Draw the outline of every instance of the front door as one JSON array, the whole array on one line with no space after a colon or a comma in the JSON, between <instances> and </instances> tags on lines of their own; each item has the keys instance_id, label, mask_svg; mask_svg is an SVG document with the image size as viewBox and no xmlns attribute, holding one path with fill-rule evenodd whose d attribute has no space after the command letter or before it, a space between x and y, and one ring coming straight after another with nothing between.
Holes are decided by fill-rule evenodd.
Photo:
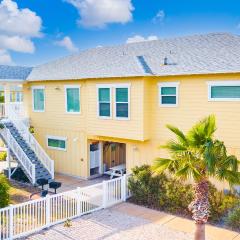
<instances>
[{"instance_id":1,"label":"front door","mask_svg":"<svg viewBox=\"0 0 240 240\"><path fill-rule=\"evenodd\" d=\"M90 144L90 176L96 175L101 173L101 157L100 144L98 143L94 143Z\"/></svg>"}]
</instances>

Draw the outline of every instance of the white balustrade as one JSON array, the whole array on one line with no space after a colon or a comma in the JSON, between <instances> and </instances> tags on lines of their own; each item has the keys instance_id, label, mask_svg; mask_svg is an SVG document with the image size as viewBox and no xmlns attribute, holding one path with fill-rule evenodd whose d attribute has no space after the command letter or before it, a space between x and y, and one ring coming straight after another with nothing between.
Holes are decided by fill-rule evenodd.
<instances>
[{"instance_id":1,"label":"white balustrade","mask_svg":"<svg viewBox=\"0 0 240 240\"><path fill-rule=\"evenodd\" d=\"M61 223L69 219L72 219L116 204L125 200L124 197L127 190L127 186L126 181L127 177L125 174L124 176L97 184L86 187L80 188L70 191L49 196L37 200L33 200L25 203L10 206L6 208L0 209L0 240L10 240L25 236L56 224Z\"/></svg>"},{"instance_id":2,"label":"white balustrade","mask_svg":"<svg viewBox=\"0 0 240 240\"><path fill-rule=\"evenodd\" d=\"M28 126L24 123L24 119L21 116L24 114L20 114L18 111L22 112L20 105L14 104L9 104L6 109L8 118L15 126L18 130L22 136L32 149L34 151L38 158L45 167L48 170L52 177L53 180L54 178L54 162L48 155L35 138L29 131Z\"/></svg>"},{"instance_id":3,"label":"white balustrade","mask_svg":"<svg viewBox=\"0 0 240 240\"><path fill-rule=\"evenodd\" d=\"M6 128L5 128L1 130L0 133L6 142L9 147L13 152L18 159L18 160L20 163L24 168L27 173L31 178L33 184L35 184L35 164L32 163L26 154L14 138L11 134L9 130Z\"/></svg>"}]
</instances>

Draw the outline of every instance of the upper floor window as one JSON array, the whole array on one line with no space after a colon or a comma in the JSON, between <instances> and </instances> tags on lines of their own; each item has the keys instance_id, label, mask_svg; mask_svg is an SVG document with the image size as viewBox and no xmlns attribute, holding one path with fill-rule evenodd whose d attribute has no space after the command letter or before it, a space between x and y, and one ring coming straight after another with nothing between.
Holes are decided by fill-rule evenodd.
<instances>
[{"instance_id":1,"label":"upper floor window","mask_svg":"<svg viewBox=\"0 0 240 240\"><path fill-rule=\"evenodd\" d=\"M17 85L12 85L14 86L10 86L10 102L22 102L23 100L23 98L22 87Z\"/></svg>"},{"instance_id":2,"label":"upper floor window","mask_svg":"<svg viewBox=\"0 0 240 240\"><path fill-rule=\"evenodd\" d=\"M111 117L111 88L109 87L99 87L98 90L98 115L101 117L107 117L107 118Z\"/></svg>"},{"instance_id":3,"label":"upper floor window","mask_svg":"<svg viewBox=\"0 0 240 240\"><path fill-rule=\"evenodd\" d=\"M178 104L178 87L179 83L174 82L167 82L165 83L160 83L158 84L159 88L159 101L161 106L168 106L166 107L177 106Z\"/></svg>"},{"instance_id":4,"label":"upper floor window","mask_svg":"<svg viewBox=\"0 0 240 240\"><path fill-rule=\"evenodd\" d=\"M113 111L115 119L129 119L130 111L130 103L129 105L130 94L129 87L130 89L130 84L99 84L98 86L97 84L98 96L98 116L104 118L112 118L112 108L113 106ZM115 104L112 104L112 100L113 102ZM113 92L113 96L112 98L112 94Z\"/></svg>"},{"instance_id":5,"label":"upper floor window","mask_svg":"<svg viewBox=\"0 0 240 240\"><path fill-rule=\"evenodd\" d=\"M45 91L44 86L35 86L33 87L32 88L33 104L33 110L36 112L43 112L45 109Z\"/></svg>"},{"instance_id":6,"label":"upper floor window","mask_svg":"<svg viewBox=\"0 0 240 240\"><path fill-rule=\"evenodd\" d=\"M215 82L208 82L208 99L211 101L240 101L240 81L219 81Z\"/></svg>"},{"instance_id":7,"label":"upper floor window","mask_svg":"<svg viewBox=\"0 0 240 240\"><path fill-rule=\"evenodd\" d=\"M65 86L65 94L66 108L66 112L69 113L80 113L80 86L72 85L68 85L70 86Z\"/></svg>"},{"instance_id":8,"label":"upper floor window","mask_svg":"<svg viewBox=\"0 0 240 240\"><path fill-rule=\"evenodd\" d=\"M129 116L129 88L127 87L117 87L115 92L116 100L116 106L115 113L117 118L128 118Z\"/></svg>"}]
</instances>

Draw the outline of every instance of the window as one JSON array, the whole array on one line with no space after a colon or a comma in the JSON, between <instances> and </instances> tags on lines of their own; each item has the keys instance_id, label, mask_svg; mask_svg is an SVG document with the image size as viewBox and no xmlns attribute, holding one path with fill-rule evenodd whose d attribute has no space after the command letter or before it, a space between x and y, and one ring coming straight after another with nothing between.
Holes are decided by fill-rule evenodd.
<instances>
[{"instance_id":1,"label":"window","mask_svg":"<svg viewBox=\"0 0 240 240\"><path fill-rule=\"evenodd\" d=\"M209 93L208 94L208 99L212 101L240 101L240 81L221 81L217 82L208 82Z\"/></svg>"},{"instance_id":2,"label":"window","mask_svg":"<svg viewBox=\"0 0 240 240\"><path fill-rule=\"evenodd\" d=\"M80 113L80 86L65 86L66 105L66 112L69 113Z\"/></svg>"},{"instance_id":3,"label":"window","mask_svg":"<svg viewBox=\"0 0 240 240\"><path fill-rule=\"evenodd\" d=\"M178 104L178 87L179 83L174 83L168 82L170 83L160 83L158 84L159 88L159 92L160 104L162 106L168 106L166 107L177 106Z\"/></svg>"},{"instance_id":4,"label":"window","mask_svg":"<svg viewBox=\"0 0 240 240\"><path fill-rule=\"evenodd\" d=\"M51 136L47 136L47 146L50 148L60 150L66 150L66 138L60 137Z\"/></svg>"},{"instance_id":5,"label":"window","mask_svg":"<svg viewBox=\"0 0 240 240\"><path fill-rule=\"evenodd\" d=\"M33 110L36 112L43 112L45 109L45 92L44 87L40 86L36 86L38 87L34 87L32 88L33 102Z\"/></svg>"},{"instance_id":6,"label":"window","mask_svg":"<svg viewBox=\"0 0 240 240\"><path fill-rule=\"evenodd\" d=\"M12 85L14 86L10 86L10 102L22 102L23 100L23 98L22 87L17 85Z\"/></svg>"},{"instance_id":7,"label":"window","mask_svg":"<svg viewBox=\"0 0 240 240\"><path fill-rule=\"evenodd\" d=\"M104 117L108 118L111 117L111 88L107 87L99 87L98 90L98 114L100 117Z\"/></svg>"},{"instance_id":8,"label":"window","mask_svg":"<svg viewBox=\"0 0 240 240\"><path fill-rule=\"evenodd\" d=\"M128 118L129 116L129 95L129 88L116 87L115 95L116 99L115 98L116 106L115 113L117 118Z\"/></svg>"}]
</instances>

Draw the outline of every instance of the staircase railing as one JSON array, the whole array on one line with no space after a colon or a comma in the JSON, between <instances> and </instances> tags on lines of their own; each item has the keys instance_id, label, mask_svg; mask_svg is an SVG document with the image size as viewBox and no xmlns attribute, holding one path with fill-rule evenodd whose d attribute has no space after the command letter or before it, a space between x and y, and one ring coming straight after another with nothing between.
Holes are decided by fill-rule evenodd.
<instances>
[{"instance_id":1,"label":"staircase railing","mask_svg":"<svg viewBox=\"0 0 240 240\"><path fill-rule=\"evenodd\" d=\"M29 131L28 127L23 123L23 119L20 117L18 115L10 105L7 106L7 111L8 117L16 127L19 131L22 136L26 141L35 153L41 162L49 172L51 175L52 179L54 179L54 162L48 155L35 138Z\"/></svg>"},{"instance_id":2,"label":"staircase railing","mask_svg":"<svg viewBox=\"0 0 240 240\"><path fill-rule=\"evenodd\" d=\"M13 152L17 158L18 160L24 168L30 178L32 183L35 184L36 179L35 175L36 173L35 164L32 163L26 154L14 138L11 134L9 130L6 128L5 128L0 131L0 132L2 136L6 142L9 147Z\"/></svg>"}]
</instances>

